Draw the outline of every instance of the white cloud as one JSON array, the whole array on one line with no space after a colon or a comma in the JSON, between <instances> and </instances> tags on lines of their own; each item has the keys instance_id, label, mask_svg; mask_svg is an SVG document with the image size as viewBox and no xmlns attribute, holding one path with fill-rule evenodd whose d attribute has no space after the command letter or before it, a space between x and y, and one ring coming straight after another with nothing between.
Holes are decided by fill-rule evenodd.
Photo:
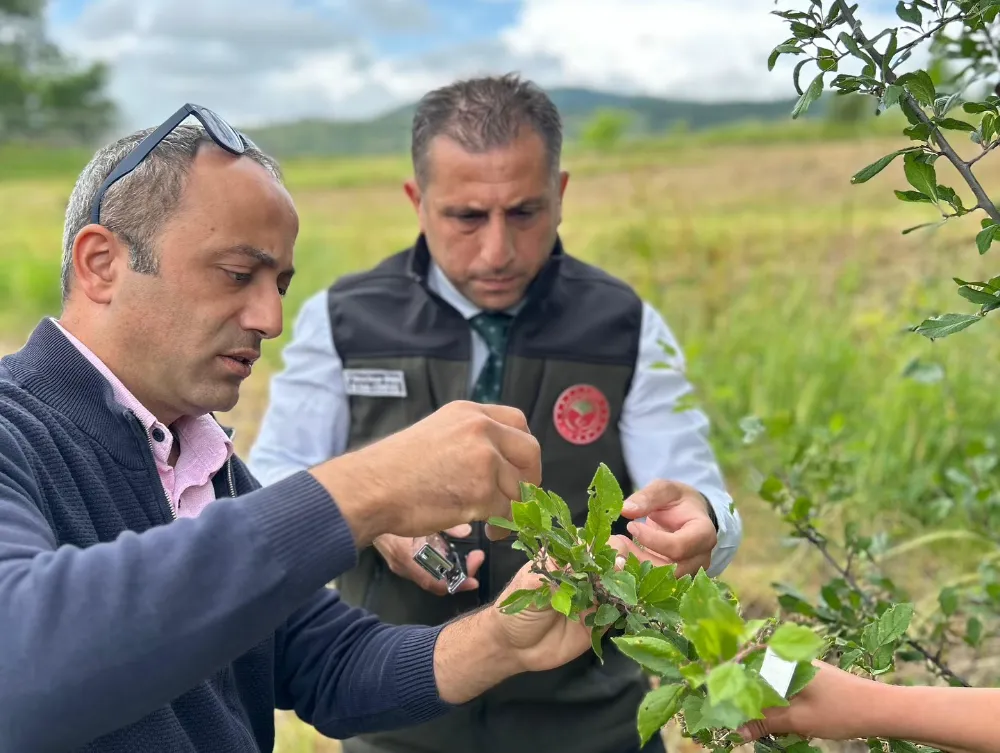
<instances>
[{"instance_id":1,"label":"white cloud","mask_svg":"<svg viewBox=\"0 0 1000 753\"><path fill-rule=\"evenodd\" d=\"M412 101L428 90L459 77L516 70L546 86L589 86L619 92L711 100L788 98L794 95L789 74L794 62L785 55L775 72L766 71L767 53L789 34L786 23L770 13L778 6L769 0L522 0L514 23L482 41L471 42L455 28L448 27L454 43L418 56L386 58L377 55L367 33L424 33L433 18L424 0L165 0L92 0L72 26L53 29L56 41L82 57L109 61L113 72L111 94L122 107L126 129L155 124L186 100L202 104L243 126L304 117L363 118L393 106ZM866 27L881 29L884 18L871 18Z\"/></svg>"},{"instance_id":2,"label":"white cloud","mask_svg":"<svg viewBox=\"0 0 1000 753\"><path fill-rule=\"evenodd\" d=\"M771 50L790 35L787 22L771 13L796 4L771 0L613 0L525 0L517 25L502 32L503 43L517 55L544 55L558 60L561 84L593 86L642 94L709 101L739 99L760 100L795 97L790 75L794 64L786 54L771 73L765 63ZM882 21L890 24L892 19L865 14L866 28L874 28Z\"/></svg>"}]
</instances>

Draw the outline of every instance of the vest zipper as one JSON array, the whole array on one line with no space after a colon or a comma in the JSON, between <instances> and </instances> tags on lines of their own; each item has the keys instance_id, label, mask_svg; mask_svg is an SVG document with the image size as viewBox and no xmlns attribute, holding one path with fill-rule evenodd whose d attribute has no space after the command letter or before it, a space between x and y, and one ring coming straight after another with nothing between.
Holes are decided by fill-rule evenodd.
<instances>
[{"instance_id":1,"label":"vest zipper","mask_svg":"<svg viewBox=\"0 0 1000 753\"><path fill-rule=\"evenodd\" d=\"M159 491L158 500L161 504L161 508L165 507L167 516L172 521L177 519L176 514L163 487L156 464L155 453L152 441L138 417L131 409L126 411L130 418L135 431L137 430L145 437L149 452L149 460L151 464L151 472L155 481L154 486Z\"/></svg>"}]
</instances>

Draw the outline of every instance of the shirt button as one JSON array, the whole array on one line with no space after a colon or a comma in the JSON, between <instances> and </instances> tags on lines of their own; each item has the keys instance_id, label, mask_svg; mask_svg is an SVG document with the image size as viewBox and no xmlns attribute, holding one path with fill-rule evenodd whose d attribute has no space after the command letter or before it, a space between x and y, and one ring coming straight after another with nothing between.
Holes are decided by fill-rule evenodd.
<instances>
[{"instance_id":1,"label":"shirt button","mask_svg":"<svg viewBox=\"0 0 1000 753\"><path fill-rule=\"evenodd\" d=\"M159 427L155 427L152 431L152 435L153 439L157 442L161 442L165 440L165 435L163 431Z\"/></svg>"}]
</instances>

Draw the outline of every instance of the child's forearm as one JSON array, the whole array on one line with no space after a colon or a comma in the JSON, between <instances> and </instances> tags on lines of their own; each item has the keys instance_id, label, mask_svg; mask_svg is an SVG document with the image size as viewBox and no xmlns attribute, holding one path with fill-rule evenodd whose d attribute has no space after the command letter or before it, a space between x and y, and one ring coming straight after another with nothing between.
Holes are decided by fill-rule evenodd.
<instances>
[{"instance_id":1,"label":"child's forearm","mask_svg":"<svg viewBox=\"0 0 1000 753\"><path fill-rule=\"evenodd\" d=\"M1000 689L987 689L940 687L910 687L873 683L868 692L858 694L854 704L857 711L857 737L879 737L917 742L953 753L997 753L1000 749Z\"/></svg>"}]
</instances>

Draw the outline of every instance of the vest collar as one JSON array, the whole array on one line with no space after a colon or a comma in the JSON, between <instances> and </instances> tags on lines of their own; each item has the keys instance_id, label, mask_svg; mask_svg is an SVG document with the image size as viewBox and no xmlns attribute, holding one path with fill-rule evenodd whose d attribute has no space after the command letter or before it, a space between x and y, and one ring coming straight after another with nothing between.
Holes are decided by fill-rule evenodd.
<instances>
[{"instance_id":1,"label":"vest collar","mask_svg":"<svg viewBox=\"0 0 1000 753\"><path fill-rule=\"evenodd\" d=\"M544 306L547 296L560 272L565 253L560 237L558 235L549 258L527 288L521 311L539 306ZM407 267L409 276L429 290L428 285L430 270L432 260L425 235L421 232L408 254Z\"/></svg>"}]
</instances>

